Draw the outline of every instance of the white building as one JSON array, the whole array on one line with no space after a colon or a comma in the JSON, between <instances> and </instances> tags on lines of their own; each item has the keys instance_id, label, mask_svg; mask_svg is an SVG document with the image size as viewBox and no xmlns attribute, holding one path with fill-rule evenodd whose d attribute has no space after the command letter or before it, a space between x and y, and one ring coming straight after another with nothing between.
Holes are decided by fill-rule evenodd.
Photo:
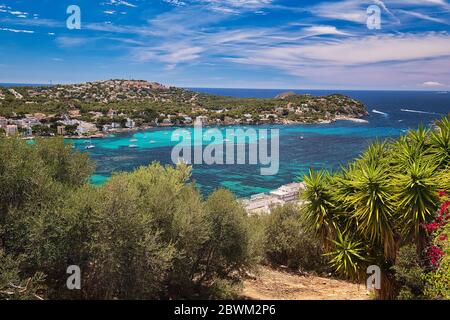
<instances>
[{"instance_id":1,"label":"white building","mask_svg":"<svg viewBox=\"0 0 450 320\"><path fill-rule=\"evenodd\" d=\"M253 214L267 213L271 211L270 210L271 206L275 206L284 204L280 200L268 194L266 194L262 193L262 194L253 195L250 199L243 200L242 202L248 213Z\"/></svg>"},{"instance_id":2,"label":"white building","mask_svg":"<svg viewBox=\"0 0 450 320\"><path fill-rule=\"evenodd\" d=\"M198 126L202 125L202 126L204 125L208 125L208 117L206 116L197 116L194 125Z\"/></svg>"},{"instance_id":3,"label":"white building","mask_svg":"<svg viewBox=\"0 0 450 320\"><path fill-rule=\"evenodd\" d=\"M83 134L97 132L98 130L95 124L83 121L80 121L78 126L77 129L77 133L81 135Z\"/></svg>"},{"instance_id":4,"label":"white building","mask_svg":"<svg viewBox=\"0 0 450 320\"><path fill-rule=\"evenodd\" d=\"M7 125L5 131L6 131L6 135L8 136L12 136L17 134L18 133L18 129L17 125Z\"/></svg>"},{"instance_id":5,"label":"white building","mask_svg":"<svg viewBox=\"0 0 450 320\"><path fill-rule=\"evenodd\" d=\"M127 118L127 120L125 126L125 127L130 128L134 128L135 126L135 121L131 120L133 119Z\"/></svg>"},{"instance_id":6,"label":"white building","mask_svg":"<svg viewBox=\"0 0 450 320\"><path fill-rule=\"evenodd\" d=\"M281 201L288 202L299 200L299 192L300 190L305 188L305 187L304 183L292 183L283 186L275 190L270 192L270 194Z\"/></svg>"},{"instance_id":7,"label":"white building","mask_svg":"<svg viewBox=\"0 0 450 320\"><path fill-rule=\"evenodd\" d=\"M188 116L185 116L184 118L184 122L189 124L192 123L192 118Z\"/></svg>"},{"instance_id":8,"label":"white building","mask_svg":"<svg viewBox=\"0 0 450 320\"><path fill-rule=\"evenodd\" d=\"M301 203L300 201L299 194L300 190L304 189L305 187L304 183L292 183L283 186L266 194L265 193L254 195L247 199L242 200L242 203L246 210L250 214L254 214L269 213L272 207L275 207L283 205L287 203L292 203L296 202Z\"/></svg>"}]
</instances>

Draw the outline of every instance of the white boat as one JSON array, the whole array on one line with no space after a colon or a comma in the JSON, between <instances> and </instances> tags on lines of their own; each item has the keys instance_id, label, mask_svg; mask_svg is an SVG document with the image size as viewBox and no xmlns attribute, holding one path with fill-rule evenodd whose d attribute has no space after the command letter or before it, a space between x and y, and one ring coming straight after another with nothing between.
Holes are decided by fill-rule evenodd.
<instances>
[{"instance_id":1,"label":"white boat","mask_svg":"<svg viewBox=\"0 0 450 320\"><path fill-rule=\"evenodd\" d=\"M153 144L157 142L155 140L151 140L150 143Z\"/></svg>"},{"instance_id":2,"label":"white boat","mask_svg":"<svg viewBox=\"0 0 450 320\"><path fill-rule=\"evenodd\" d=\"M96 145L92 144L92 140L90 138L87 142L86 140L85 143L90 143L84 148L87 149L92 149L96 147L94 146Z\"/></svg>"},{"instance_id":3,"label":"white boat","mask_svg":"<svg viewBox=\"0 0 450 320\"><path fill-rule=\"evenodd\" d=\"M135 148L139 147L135 144L132 144L127 147L131 148Z\"/></svg>"},{"instance_id":4,"label":"white boat","mask_svg":"<svg viewBox=\"0 0 450 320\"><path fill-rule=\"evenodd\" d=\"M299 137L301 138L299 139L304 140L304 137L302 136Z\"/></svg>"},{"instance_id":5,"label":"white boat","mask_svg":"<svg viewBox=\"0 0 450 320\"><path fill-rule=\"evenodd\" d=\"M131 141L129 142L137 142L138 140L134 138L129 140Z\"/></svg>"}]
</instances>

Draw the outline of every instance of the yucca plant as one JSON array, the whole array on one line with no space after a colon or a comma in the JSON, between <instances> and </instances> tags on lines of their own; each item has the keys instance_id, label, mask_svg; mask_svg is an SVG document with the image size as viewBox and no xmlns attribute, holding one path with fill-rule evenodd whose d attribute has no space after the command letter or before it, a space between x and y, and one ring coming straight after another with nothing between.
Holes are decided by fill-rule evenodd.
<instances>
[{"instance_id":1,"label":"yucca plant","mask_svg":"<svg viewBox=\"0 0 450 320\"><path fill-rule=\"evenodd\" d=\"M441 119L441 120L436 122L436 129L430 134L430 138L431 150L438 164L440 169L444 169L448 170L450 165L450 113L449 116Z\"/></svg>"},{"instance_id":2,"label":"yucca plant","mask_svg":"<svg viewBox=\"0 0 450 320\"><path fill-rule=\"evenodd\" d=\"M394 185L395 197L395 203L401 218L401 225L402 229L406 235L414 237L419 242L416 244L420 245L420 228L421 224L428 222L433 216L437 208L438 199L437 194L438 185L437 180L437 166L435 162L430 159L424 160L420 156L404 164L402 171L393 175L392 181Z\"/></svg>"},{"instance_id":3,"label":"yucca plant","mask_svg":"<svg viewBox=\"0 0 450 320\"><path fill-rule=\"evenodd\" d=\"M340 230L337 230L336 235L336 239L332 241L333 245L333 250L325 254L325 255L330 257L330 263L337 273L352 279L361 279L368 261L366 254L366 250L362 241L351 239L347 234L343 235Z\"/></svg>"},{"instance_id":4,"label":"yucca plant","mask_svg":"<svg viewBox=\"0 0 450 320\"><path fill-rule=\"evenodd\" d=\"M395 141L377 142L371 145L360 157L336 174L332 175L325 172L316 173L312 172L305 179L307 189L305 193L307 202L306 209L312 225L316 230L327 236L328 250L332 265L337 272L354 279L363 273L368 262L378 265L384 269L382 290L377 290L377 298L394 298L397 291L396 283L390 268L395 261L399 245L410 243L415 240L418 248L424 248L426 237L421 225L428 222L434 215L438 202L437 195L439 190L448 190L450 186L450 115L436 123L436 128L432 130L421 127L417 130L412 131Z\"/></svg>"},{"instance_id":5,"label":"yucca plant","mask_svg":"<svg viewBox=\"0 0 450 320\"><path fill-rule=\"evenodd\" d=\"M333 238L336 228L336 219L334 211L335 207L332 200L331 191L328 187L328 184L330 180L330 175L324 171L319 171L317 172L310 168L309 174L304 177L304 182L306 186L306 189L302 195L303 200L305 200L304 211L307 221L316 234L319 235L325 248L329 247L330 242L330 238Z\"/></svg>"},{"instance_id":6,"label":"yucca plant","mask_svg":"<svg viewBox=\"0 0 450 320\"><path fill-rule=\"evenodd\" d=\"M387 140L385 141L377 141L369 145L365 151L362 155L356 162L363 162L367 164L376 165L374 166L381 164L381 163L386 161L386 157L388 157L389 153L389 145Z\"/></svg>"},{"instance_id":7,"label":"yucca plant","mask_svg":"<svg viewBox=\"0 0 450 320\"><path fill-rule=\"evenodd\" d=\"M393 259L395 255L394 228L394 206L392 202L392 190L390 186L390 176L388 169L385 165L372 165L361 162L358 169L353 171L353 173L346 182L349 185L354 188L354 192L342 200L349 206L354 208L350 217L355 220L357 227L357 231L373 243L381 244L384 249L386 257Z\"/></svg>"}]
</instances>

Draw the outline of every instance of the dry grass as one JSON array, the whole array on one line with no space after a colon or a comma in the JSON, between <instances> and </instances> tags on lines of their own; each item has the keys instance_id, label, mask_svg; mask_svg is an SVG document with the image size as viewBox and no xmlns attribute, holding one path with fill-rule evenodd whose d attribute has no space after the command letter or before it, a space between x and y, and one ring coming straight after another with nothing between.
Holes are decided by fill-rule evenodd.
<instances>
[{"instance_id":1,"label":"dry grass","mask_svg":"<svg viewBox=\"0 0 450 320\"><path fill-rule=\"evenodd\" d=\"M253 279L249 279L245 281L242 295L244 299L261 300L368 300L370 297L364 286L345 281L328 278L313 276L304 276L286 271L281 269L274 269L266 267L261 267L260 273Z\"/></svg>"}]
</instances>

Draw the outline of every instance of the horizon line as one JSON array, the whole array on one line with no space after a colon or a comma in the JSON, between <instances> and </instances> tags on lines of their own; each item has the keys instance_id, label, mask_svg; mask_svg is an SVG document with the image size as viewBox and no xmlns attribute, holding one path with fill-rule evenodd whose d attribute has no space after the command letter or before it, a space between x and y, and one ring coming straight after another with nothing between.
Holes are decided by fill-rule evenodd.
<instances>
[{"instance_id":1,"label":"horizon line","mask_svg":"<svg viewBox=\"0 0 450 320\"><path fill-rule=\"evenodd\" d=\"M446 87L433 89L431 88L418 89L420 88L412 89L390 89L370 88L366 89L358 88L275 88L241 87L215 87L193 86L165 85L171 87L175 87L187 89L217 89L240 90L281 90L288 91L286 90L296 91L294 90L303 91L373 91L382 91L405 92L450 92ZM118 79L97 80L85 81L78 82L42 83L34 82L30 83L26 82L0 82L0 87L11 86L17 85L18 86L45 86L68 85L78 84L92 82L104 81L113 80L136 81L161 82L142 79Z\"/></svg>"}]
</instances>

